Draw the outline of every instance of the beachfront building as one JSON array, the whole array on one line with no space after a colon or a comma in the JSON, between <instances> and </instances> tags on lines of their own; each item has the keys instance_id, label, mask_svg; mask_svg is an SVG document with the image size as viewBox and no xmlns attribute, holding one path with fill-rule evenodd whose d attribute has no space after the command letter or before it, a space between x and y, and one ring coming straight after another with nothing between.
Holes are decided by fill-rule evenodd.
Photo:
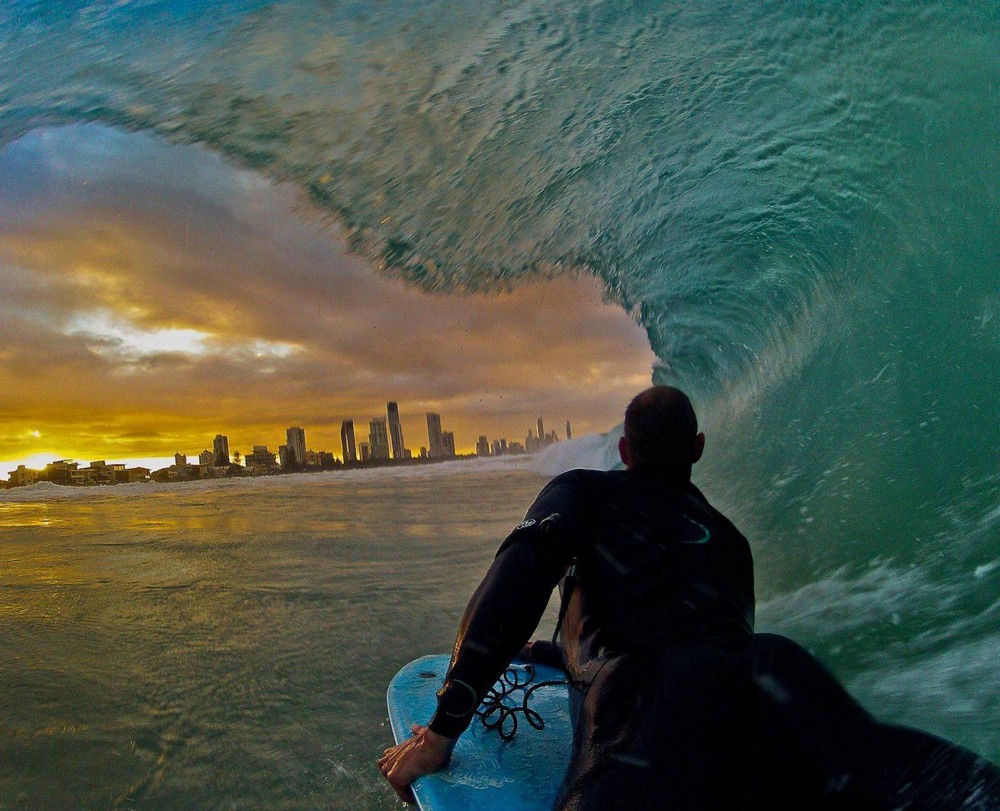
<instances>
[{"instance_id":1,"label":"beachfront building","mask_svg":"<svg viewBox=\"0 0 1000 811\"><path fill-rule=\"evenodd\" d=\"M27 486L36 483L40 477L40 471L28 468L23 464L18 466L16 470L10 473L8 479L10 487L14 487Z\"/></svg>"},{"instance_id":2,"label":"beachfront building","mask_svg":"<svg viewBox=\"0 0 1000 811\"><path fill-rule=\"evenodd\" d=\"M103 460L98 461L92 461L89 466L82 471L86 477L89 483L106 485L115 484L125 479L126 467L123 463L108 464Z\"/></svg>"},{"instance_id":3,"label":"beachfront building","mask_svg":"<svg viewBox=\"0 0 1000 811\"><path fill-rule=\"evenodd\" d=\"M429 441L428 454L429 458L438 458L444 456L443 448L442 435L441 418L439 414L428 412L426 416L428 431L428 437Z\"/></svg>"},{"instance_id":4,"label":"beachfront building","mask_svg":"<svg viewBox=\"0 0 1000 811\"><path fill-rule=\"evenodd\" d=\"M539 417L536 424L538 433L537 436L529 429L525 442L525 450L529 453L533 453L558 442L559 439L555 431L544 433L544 426L542 417ZM567 421L567 429L571 428Z\"/></svg>"},{"instance_id":5,"label":"beachfront building","mask_svg":"<svg viewBox=\"0 0 1000 811\"><path fill-rule=\"evenodd\" d=\"M126 465L122 463L109 464L102 460L91 462L89 467L80 468L78 463L68 460L61 460L48 464L42 472L19 465L17 469L9 474L8 487L26 486L41 481L48 481L56 484L76 486L99 485L111 485L147 480L150 475L149 469L140 467L126 469Z\"/></svg>"},{"instance_id":6,"label":"beachfront building","mask_svg":"<svg viewBox=\"0 0 1000 811\"><path fill-rule=\"evenodd\" d=\"M369 437L371 460L388 460L390 457L389 442L387 429L386 418L377 417L370 419L370 426Z\"/></svg>"},{"instance_id":7,"label":"beachfront building","mask_svg":"<svg viewBox=\"0 0 1000 811\"><path fill-rule=\"evenodd\" d=\"M269 451L266 445L254 445L252 453L248 454L244 457L244 461L247 471L252 475L263 475L277 472L279 468L277 458L275 454Z\"/></svg>"},{"instance_id":8,"label":"beachfront building","mask_svg":"<svg viewBox=\"0 0 1000 811\"><path fill-rule=\"evenodd\" d=\"M454 433L452 432L442 432L441 436L442 446L442 456L447 457L455 457L456 455Z\"/></svg>"},{"instance_id":9,"label":"beachfront building","mask_svg":"<svg viewBox=\"0 0 1000 811\"><path fill-rule=\"evenodd\" d=\"M303 467L306 463L306 445L304 428L299 427L291 427L286 430L286 438L287 446L290 450L294 458L294 463L299 467Z\"/></svg>"},{"instance_id":10,"label":"beachfront building","mask_svg":"<svg viewBox=\"0 0 1000 811\"><path fill-rule=\"evenodd\" d=\"M405 449L397 402L387 402L387 413L389 436L392 454L392 459L401 459L405 457Z\"/></svg>"},{"instance_id":11,"label":"beachfront building","mask_svg":"<svg viewBox=\"0 0 1000 811\"><path fill-rule=\"evenodd\" d=\"M489 442L487 436L483 435L479 435L476 447L476 454L479 456L487 456L491 455Z\"/></svg>"},{"instance_id":12,"label":"beachfront building","mask_svg":"<svg viewBox=\"0 0 1000 811\"><path fill-rule=\"evenodd\" d=\"M214 437L213 444L214 462L216 466L228 466L231 462L229 447L228 437L224 435L219 434Z\"/></svg>"},{"instance_id":13,"label":"beachfront building","mask_svg":"<svg viewBox=\"0 0 1000 811\"><path fill-rule=\"evenodd\" d=\"M354 424L353 420L346 420L342 422L341 431L341 437L343 453L343 459L345 463L354 462L358 460Z\"/></svg>"},{"instance_id":14,"label":"beachfront building","mask_svg":"<svg viewBox=\"0 0 1000 811\"><path fill-rule=\"evenodd\" d=\"M58 460L51 463L47 464L40 478L53 483L63 485L79 485L86 483L86 477L84 473L79 470L79 464L70 460Z\"/></svg>"}]
</instances>

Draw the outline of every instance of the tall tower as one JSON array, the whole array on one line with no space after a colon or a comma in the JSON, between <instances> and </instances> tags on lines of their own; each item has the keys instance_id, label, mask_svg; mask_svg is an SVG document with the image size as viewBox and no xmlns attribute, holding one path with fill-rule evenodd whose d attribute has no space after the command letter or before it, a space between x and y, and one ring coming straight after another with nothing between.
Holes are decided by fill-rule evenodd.
<instances>
[{"instance_id":1,"label":"tall tower","mask_svg":"<svg viewBox=\"0 0 1000 811\"><path fill-rule=\"evenodd\" d=\"M435 413L426 413L429 443L428 454L429 458L436 458L444 455L443 450L441 420L440 415Z\"/></svg>"},{"instance_id":2,"label":"tall tower","mask_svg":"<svg viewBox=\"0 0 1000 811\"><path fill-rule=\"evenodd\" d=\"M566 422L566 439L571 441L572 437L572 433L571 426L569 419Z\"/></svg>"},{"instance_id":3,"label":"tall tower","mask_svg":"<svg viewBox=\"0 0 1000 811\"><path fill-rule=\"evenodd\" d=\"M544 442L545 436L543 424L543 420L541 416L539 416L537 422L537 437L540 442Z\"/></svg>"},{"instance_id":4,"label":"tall tower","mask_svg":"<svg viewBox=\"0 0 1000 811\"><path fill-rule=\"evenodd\" d=\"M343 458L344 462L353 462L358 460L356 445L356 440L353 420L346 420L342 422L341 432L341 436L343 451Z\"/></svg>"},{"instance_id":5,"label":"tall tower","mask_svg":"<svg viewBox=\"0 0 1000 811\"><path fill-rule=\"evenodd\" d=\"M305 465L306 448L304 428L299 427L291 427L286 430L286 441L290 452L294 460L295 464L301 467Z\"/></svg>"},{"instance_id":6,"label":"tall tower","mask_svg":"<svg viewBox=\"0 0 1000 811\"><path fill-rule=\"evenodd\" d=\"M372 460L386 460L390 459L388 436L386 422L386 418L372 418L370 421L370 430L369 437Z\"/></svg>"},{"instance_id":7,"label":"tall tower","mask_svg":"<svg viewBox=\"0 0 1000 811\"><path fill-rule=\"evenodd\" d=\"M441 438L442 446L442 455L448 457L455 457L456 455L454 433L452 432L442 432Z\"/></svg>"},{"instance_id":8,"label":"tall tower","mask_svg":"<svg viewBox=\"0 0 1000 811\"><path fill-rule=\"evenodd\" d=\"M215 466L228 466L231 460L229 450L228 437L220 434L215 437L213 442L214 462Z\"/></svg>"},{"instance_id":9,"label":"tall tower","mask_svg":"<svg viewBox=\"0 0 1000 811\"><path fill-rule=\"evenodd\" d=\"M404 456L404 444L402 430L399 417L398 406L396 402L387 402L387 411L389 435L391 442L392 458L401 460Z\"/></svg>"}]
</instances>

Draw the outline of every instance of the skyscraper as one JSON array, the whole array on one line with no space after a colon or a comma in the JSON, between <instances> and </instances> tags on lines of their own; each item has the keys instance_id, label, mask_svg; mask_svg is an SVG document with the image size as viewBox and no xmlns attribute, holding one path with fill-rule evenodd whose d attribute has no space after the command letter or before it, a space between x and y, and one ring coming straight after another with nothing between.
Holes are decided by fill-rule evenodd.
<instances>
[{"instance_id":1,"label":"skyscraper","mask_svg":"<svg viewBox=\"0 0 1000 811\"><path fill-rule=\"evenodd\" d=\"M455 457L456 455L454 433L452 432L442 432L441 436L442 452L442 456L449 457Z\"/></svg>"},{"instance_id":2,"label":"skyscraper","mask_svg":"<svg viewBox=\"0 0 1000 811\"><path fill-rule=\"evenodd\" d=\"M435 413L427 413L426 416L429 442L428 455L431 458L441 457L445 455L443 451L441 420L440 415Z\"/></svg>"},{"instance_id":3,"label":"skyscraper","mask_svg":"<svg viewBox=\"0 0 1000 811\"><path fill-rule=\"evenodd\" d=\"M567 420L566 425L566 440L572 440L572 434L571 425L569 420Z\"/></svg>"},{"instance_id":4,"label":"skyscraper","mask_svg":"<svg viewBox=\"0 0 1000 811\"><path fill-rule=\"evenodd\" d=\"M477 442L476 449L476 454L479 456L490 456L490 448L487 436L483 435L480 435Z\"/></svg>"},{"instance_id":5,"label":"skyscraper","mask_svg":"<svg viewBox=\"0 0 1000 811\"><path fill-rule=\"evenodd\" d=\"M341 432L341 436L343 451L343 459L345 463L357 461L358 457L357 454L355 433L353 420L346 420L342 422Z\"/></svg>"},{"instance_id":6,"label":"skyscraper","mask_svg":"<svg viewBox=\"0 0 1000 811\"><path fill-rule=\"evenodd\" d=\"M231 460L229 450L228 437L220 434L215 437L213 442L214 464L217 466L228 466Z\"/></svg>"},{"instance_id":7,"label":"skyscraper","mask_svg":"<svg viewBox=\"0 0 1000 811\"><path fill-rule=\"evenodd\" d=\"M297 427L291 427L286 430L286 439L289 450L297 466L302 467L305 465L306 457L306 446L304 429Z\"/></svg>"},{"instance_id":8,"label":"skyscraper","mask_svg":"<svg viewBox=\"0 0 1000 811\"><path fill-rule=\"evenodd\" d=\"M372 418L370 421L370 431L369 436L371 456L372 460L388 460L390 457L388 435L386 423L386 418Z\"/></svg>"},{"instance_id":9,"label":"skyscraper","mask_svg":"<svg viewBox=\"0 0 1000 811\"><path fill-rule=\"evenodd\" d=\"M544 441L545 437L544 429L543 424L543 420L541 416L539 416L537 422L537 437L540 441Z\"/></svg>"},{"instance_id":10,"label":"skyscraper","mask_svg":"<svg viewBox=\"0 0 1000 811\"><path fill-rule=\"evenodd\" d=\"M391 442L392 457L395 459L400 459L404 458L404 444L402 431L399 416L398 406L396 402L387 402L387 411L389 435Z\"/></svg>"}]
</instances>

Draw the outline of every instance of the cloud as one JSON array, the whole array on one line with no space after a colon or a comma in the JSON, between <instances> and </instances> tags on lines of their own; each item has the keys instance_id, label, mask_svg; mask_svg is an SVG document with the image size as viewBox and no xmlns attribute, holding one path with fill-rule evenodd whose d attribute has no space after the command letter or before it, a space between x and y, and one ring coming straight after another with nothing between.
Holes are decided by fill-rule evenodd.
<instances>
[{"instance_id":1,"label":"cloud","mask_svg":"<svg viewBox=\"0 0 1000 811\"><path fill-rule=\"evenodd\" d=\"M203 150L90 125L33 133L0 153L0 293L0 382L6 397L0 416L0 459L28 455L21 438L28 423L47 425L45 438L110 456L102 447L137 456L195 450L200 436L229 431L232 443L281 442L285 425L305 425L320 448L339 450L339 420L352 417L363 426L391 399L399 401L409 446L426 444L423 411L439 411L463 447L471 447L479 433L521 439L539 413L551 415L552 425L571 418L580 431L606 429L617 422L629 395L647 383L653 358L641 329L618 308L601 302L599 283L588 278L533 283L504 293L451 296L422 292L389 278L346 251L335 229L313 220L292 191L238 169Z\"/></svg>"}]
</instances>

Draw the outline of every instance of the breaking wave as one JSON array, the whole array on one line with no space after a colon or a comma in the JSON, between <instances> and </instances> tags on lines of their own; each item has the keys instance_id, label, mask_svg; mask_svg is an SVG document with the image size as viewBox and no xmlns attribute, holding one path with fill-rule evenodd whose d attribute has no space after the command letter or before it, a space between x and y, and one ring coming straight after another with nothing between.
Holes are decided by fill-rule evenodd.
<instances>
[{"instance_id":1,"label":"breaking wave","mask_svg":"<svg viewBox=\"0 0 1000 811\"><path fill-rule=\"evenodd\" d=\"M654 380L680 383L695 395L710 437L701 481L755 541L764 619L796 633L879 701L911 693L923 674L945 674L970 650L970 668L998 653L994 619L1000 478L1000 300L997 213L1000 208L1000 6L993 4L870 4L514 2L496 4L229 0L208 4L179 0L22 2L0 8L0 145L38 127L97 121L216 149L236 163L297 186L317 210L343 224L352 246L390 274L445 293L505 288L531 277L588 272L644 327L657 357ZM610 438L572 446L599 465L614 456ZM957 736L997 757L998 742L968 723ZM1000 690L994 682L975 709L991 719L1000 718ZM832 616L852 604L860 609L841 623Z\"/></svg>"}]
</instances>

